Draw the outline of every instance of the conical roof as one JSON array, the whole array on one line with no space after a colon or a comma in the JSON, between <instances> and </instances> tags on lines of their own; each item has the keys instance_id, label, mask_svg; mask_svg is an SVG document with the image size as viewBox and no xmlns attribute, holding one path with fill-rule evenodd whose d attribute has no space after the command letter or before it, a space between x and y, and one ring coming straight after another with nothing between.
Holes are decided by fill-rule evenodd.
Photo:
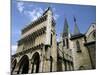
<instances>
[{"instance_id":1,"label":"conical roof","mask_svg":"<svg viewBox=\"0 0 100 75\"><path fill-rule=\"evenodd\" d=\"M66 36L68 37L69 29L68 23L66 18L65 18L63 31L63 37L67 37Z\"/></svg>"}]
</instances>

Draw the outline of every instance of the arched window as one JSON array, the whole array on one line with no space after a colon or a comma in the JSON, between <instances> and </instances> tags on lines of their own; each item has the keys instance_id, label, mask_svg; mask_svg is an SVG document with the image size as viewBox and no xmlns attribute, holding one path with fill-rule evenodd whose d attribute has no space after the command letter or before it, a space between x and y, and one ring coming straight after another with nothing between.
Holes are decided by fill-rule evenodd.
<instances>
[{"instance_id":1,"label":"arched window","mask_svg":"<svg viewBox=\"0 0 100 75\"><path fill-rule=\"evenodd\" d=\"M69 47L69 43L68 38L66 38L66 42L67 50Z\"/></svg>"},{"instance_id":2,"label":"arched window","mask_svg":"<svg viewBox=\"0 0 100 75\"><path fill-rule=\"evenodd\" d=\"M50 56L50 72L52 72L52 64L53 60L52 56Z\"/></svg>"},{"instance_id":3,"label":"arched window","mask_svg":"<svg viewBox=\"0 0 100 75\"><path fill-rule=\"evenodd\" d=\"M63 38L63 46L65 46L65 40Z\"/></svg>"},{"instance_id":4,"label":"arched window","mask_svg":"<svg viewBox=\"0 0 100 75\"><path fill-rule=\"evenodd\" d=\"M77 52L81 52L80 45L79 41L77 40L76 42Z\"/></svg>"},{"instance_id":5,"label":"arched window","mask_svg":"<svg viewBox=\"0 0 100 75\"><path fill-rule=\"evenodd\" d=\"M51 36L51 41L50 39L51 43L51 47L52 45L52 33Z\"/></svg>"}]
</instances>

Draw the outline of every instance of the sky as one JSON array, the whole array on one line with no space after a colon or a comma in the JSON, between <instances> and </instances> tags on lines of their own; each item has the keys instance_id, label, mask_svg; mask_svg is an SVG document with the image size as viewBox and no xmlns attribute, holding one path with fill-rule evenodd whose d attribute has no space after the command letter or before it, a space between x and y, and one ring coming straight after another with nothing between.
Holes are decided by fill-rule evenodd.
<instances>
[{"instance_id":1,"label":"sky","mask_svg":"<svg viewBox=\"0 0 100 75\"><path fill-rule=\"evenodd\" d=\"M45 10L50 6L53 12L53 16L56 22L56 27L55 27L57 35L57 40L59 40L60 36L61 33L63 32L64 20L66 18L68 23L70 32L73 33L74 25L74 21L73 16L75 16L77 24L81 33L85 33L91 24L92 23L96 23L96 6L84 5L78 5L74 4L76 5L70 4L64 4L48 3L32 2L28 2L22 1L12 0L11 5L11 39L12 53L13 55L16 51L17 45L17 41L19 40L21 35L21 31L22 29L33 21L35 20L42 15Z\"/></svg>"}]
</instances>

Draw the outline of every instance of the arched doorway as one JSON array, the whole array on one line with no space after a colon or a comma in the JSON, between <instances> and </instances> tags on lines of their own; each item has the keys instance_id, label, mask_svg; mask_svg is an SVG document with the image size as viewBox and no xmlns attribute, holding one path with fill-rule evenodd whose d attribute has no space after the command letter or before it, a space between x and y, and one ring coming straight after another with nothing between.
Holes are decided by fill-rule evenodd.
<instances>
[{"instance_id":1,"label":"arched doorway","mask_svg":"<svg viewBox=\"0 0 100 75\"><path fill-rule=\"evenodd\" d=\"M27 74L28 73L29 65L29 59L27 55L25 55L21 58L20 63L18 73L19 74Z\"/></svg>"},{"instance_id":2,"label":"arched doorway","mask_svg":"<svg viewBox=\"0 0 100 75\"><path fill-rule=\"evenodd\" d=\"M37 51L32 57L32 69L31 73L38 73L39 71L40 58L39 53Z\"/></svg>"},{"instance_id":3,"label":"arched doorway","mask_svg":"<svg viewBox=\"0 0 100 75\"><path fill-rule=\"evenodd\" d=\"M14 71L17 61L16 59L12 62L11 69L11 73Z\"/></svg>"}]
</instances>

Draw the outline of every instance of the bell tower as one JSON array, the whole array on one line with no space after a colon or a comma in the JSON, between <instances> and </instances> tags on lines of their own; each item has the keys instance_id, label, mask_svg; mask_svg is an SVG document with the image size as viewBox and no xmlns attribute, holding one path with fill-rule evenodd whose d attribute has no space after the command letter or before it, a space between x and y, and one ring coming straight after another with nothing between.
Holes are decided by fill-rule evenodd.
<instances>
[{"instance_id":1,"label":"bell tower","mask_svg":"<svg viewBox=\"0 0 100 75\"><path fill-rule=\"evenodd\" d=\"M58 71L70 71L74 69L73 65L73 61L71 48L70 43L71 45L70 39L70 35L68 23L66 17L64 21L64 26L62 35L62 39L60 43L59 41L58 47L59 46L58 50L59 54L58 52L58 58L61 58L59 59L58 60L58 69L57 67ZM61 70L61 68L62 68L62 69Z\"/></svg>"},{"instance_id":2,"label":"bell tower","mask_svg":"<svg viewBox=\"0 0 100 75\"><path fill-rule=\"evenodd\" d=\"M69 28L68 23L66 18L65 18L63 31L62 37L63 43L63 47L66 47L68 50L69 46L69 39L68 41L69 37Z\"/></svg>"}]
</instances>

